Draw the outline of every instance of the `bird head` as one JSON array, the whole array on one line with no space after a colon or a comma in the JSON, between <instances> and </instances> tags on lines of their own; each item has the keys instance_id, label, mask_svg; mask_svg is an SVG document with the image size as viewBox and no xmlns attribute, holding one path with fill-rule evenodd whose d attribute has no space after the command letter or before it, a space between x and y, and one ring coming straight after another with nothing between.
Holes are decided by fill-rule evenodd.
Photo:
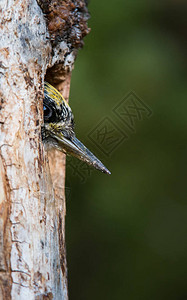
<instances>
[{"instance_id":1,"label":"bird head","mask_svg":"<svg viewBox=\"0 0 187 300\"><path fill-rule=\"evenodd\" d=\"M44 90L44 98L43 102L44 118L44 124L42 127L42 135L43 141L49 148L53 147L67 154L72 155L92 166L104 173L111 174L110 172L94 154L90 151L76 138L74 130L74 119L73 114L69 105L65 100L61 94L51 85L45 81Z\"/></svg>"}]
</instances>

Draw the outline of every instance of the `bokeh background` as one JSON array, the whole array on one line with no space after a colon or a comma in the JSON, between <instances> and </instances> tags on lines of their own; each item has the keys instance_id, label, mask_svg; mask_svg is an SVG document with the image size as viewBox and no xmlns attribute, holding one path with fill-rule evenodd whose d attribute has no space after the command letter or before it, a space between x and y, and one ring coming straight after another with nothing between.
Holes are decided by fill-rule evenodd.
<instances>
[{"instance_id":1,"label":"bokeh background","mask_svg":"<svg viewBox=\"0 0 187 300\"><path fill-rule=\"evenodd\" d=\"M77 160L68 159L67 166L66 192L67 202L66 235L68 266L69 294L71 300L115 299L142 300L187 300L187 137L187 5L186 1L146 1L130 0L106 1L92 0L89 4L91 33L85 38L85 47L79 51L72 79L70 101L75 116L77 137L91 150L97 155L112 172L111 177L77 163ZM89 137L106 116L127 137L108 156ZM150 116L144 111L138 121L138 114L134 119L134 131L130 130L127 125L115 115L113 109L132 91L153 112Z\"/></svg>"}]
</instances>

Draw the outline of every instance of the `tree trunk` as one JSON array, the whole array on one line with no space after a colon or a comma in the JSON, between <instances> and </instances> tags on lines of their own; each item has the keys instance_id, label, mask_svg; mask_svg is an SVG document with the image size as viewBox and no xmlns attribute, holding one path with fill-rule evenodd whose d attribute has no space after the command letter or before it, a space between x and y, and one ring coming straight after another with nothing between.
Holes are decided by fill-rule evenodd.
<instances>
[{"instance_id":1,"label":"tree trunk","mask_svg":"<svg viewBox=\"0 0 187 300\"><path fill-rule=\"evenodd\" d=\"M53 0L39 1L31 0L9 1L1 0L0 5L0 299L67 299L67 275L65 241L65 156L57 151L47 154L44 149L41 139L41 125L43 121L43 85L45 79L58 88L67 100L69 94L71 73L78 48L82 45L82 39L88 32L87 23L88 15L86 6L84 1L67 0L57 2Z\"/></svg>"}]
</instances>

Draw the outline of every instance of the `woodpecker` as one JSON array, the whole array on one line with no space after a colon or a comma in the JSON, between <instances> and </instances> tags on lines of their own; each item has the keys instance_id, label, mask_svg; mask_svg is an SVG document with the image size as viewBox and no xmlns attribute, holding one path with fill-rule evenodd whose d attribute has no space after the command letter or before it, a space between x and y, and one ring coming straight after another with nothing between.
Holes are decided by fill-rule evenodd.
<instances>
[{"instance_id":1,"label":"woodpecker","mask_svg":"<svg viewBox=\"0 0 187 300\"><path fill-rule=\"evenodd\" d=\"M69 105L63 97L53 86L46 82L44 84L44 98L43 103L44 119L44 123L42 127L42 138L45 145L49 148L55 148L67 154L72 155L94 167L102 172L110 175L110 172L94 154L90 151L76 138L74 130L74 118L73 114Z\"/></svg>"}]
</instances>

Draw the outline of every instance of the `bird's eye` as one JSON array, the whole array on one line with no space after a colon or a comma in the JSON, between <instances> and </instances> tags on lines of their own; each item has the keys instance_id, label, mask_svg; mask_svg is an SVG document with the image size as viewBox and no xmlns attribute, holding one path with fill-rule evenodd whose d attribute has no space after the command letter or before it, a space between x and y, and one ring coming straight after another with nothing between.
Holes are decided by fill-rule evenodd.
<instances>
[{"instance_id":1,"label":"bird's eye","mask_svg":"<svg viewBox=\"0 0 187 300\"><path fill-rule=\"evenodd\" d=\"M49 106L45 105L43 106L44 114L44 119L47 120L52 116L52 110Z\"/></svg>"}]
</instances>

